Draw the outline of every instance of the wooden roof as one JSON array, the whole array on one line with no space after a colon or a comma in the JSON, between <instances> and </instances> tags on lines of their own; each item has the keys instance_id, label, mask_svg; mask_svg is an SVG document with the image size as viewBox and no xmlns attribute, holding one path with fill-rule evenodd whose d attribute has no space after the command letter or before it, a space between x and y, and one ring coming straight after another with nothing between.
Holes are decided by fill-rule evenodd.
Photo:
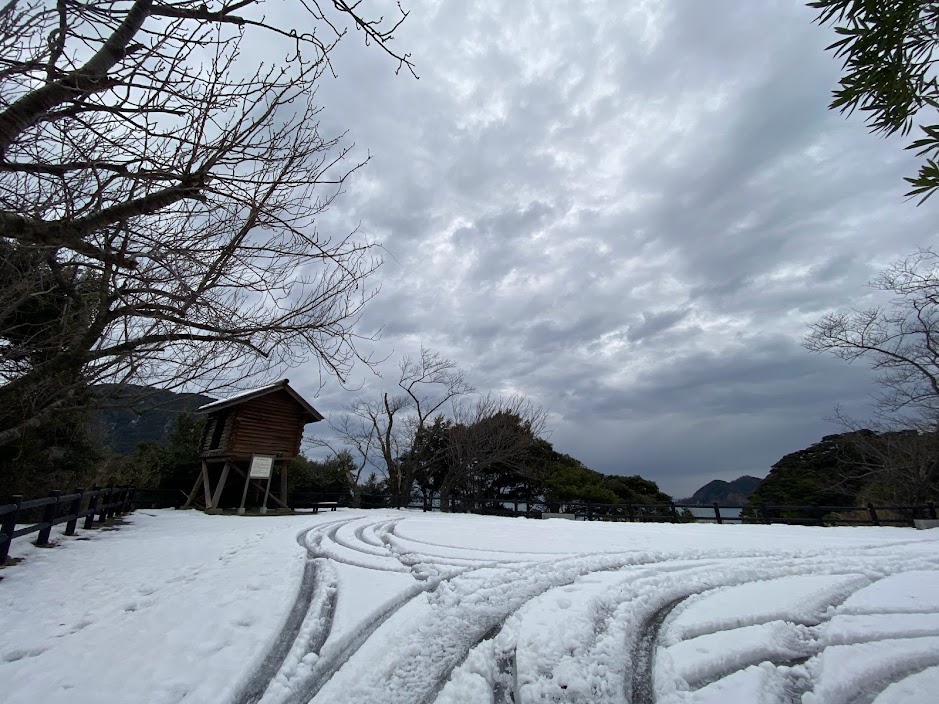
<instances>
[{"instance_id":1,"label":"wooden roof","mask_svg":"<svg viewBox=\"0 0 939 704\"><path fill-rule=\"evenodd\" d=\"M245 391L225 399L204 405L196 410L200 413L212 413L216 411L235 406L282 390L288 393L306 412L310 418L310 422L317 422L325 419L316 409L293 389L289 385L289 379L284 379L274 383L257 389Z\"/></svg>"}]
</instances>

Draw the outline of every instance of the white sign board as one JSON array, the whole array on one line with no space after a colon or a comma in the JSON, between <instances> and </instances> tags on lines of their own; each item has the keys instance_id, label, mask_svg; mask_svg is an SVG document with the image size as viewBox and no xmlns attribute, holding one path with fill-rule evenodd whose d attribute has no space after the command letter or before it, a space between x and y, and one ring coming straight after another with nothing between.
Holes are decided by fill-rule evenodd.
<instances>
[{"instance_id":1,"label":"white sign board","mask_svg":"<svg viewBox=\"0 0 939 704\"><path fill-rule=\"evenodd\" d=\"M249 474L251 478L270 479L274 460L274 456L253 455Z\"/></svg>"}]
</instances>

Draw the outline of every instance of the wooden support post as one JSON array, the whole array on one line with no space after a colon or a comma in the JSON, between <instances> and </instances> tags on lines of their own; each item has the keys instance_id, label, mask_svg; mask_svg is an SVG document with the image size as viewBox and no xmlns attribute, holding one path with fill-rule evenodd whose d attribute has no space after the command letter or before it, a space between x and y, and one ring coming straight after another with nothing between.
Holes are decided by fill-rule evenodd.
<instances>
[{"instance_id":1,"label":"wooden support post","mask_svg":"<svg viewBox=\"0 0 939 704\"><path fill-rule=\"evenodd\" d=\"M23 500L23 495L13 495L10 499L10 503L18 506L11 512L4 515L0 524L0 533L2 533L2 537L0 537L0 566L3 566L7 560L10 546L12 542L12 535L15 528L19 505Z\"/></svg>"},{"instance_id":2,"label":"wooden support post","mask_svg":"<svg viewBox=\"0 0 939 704\"><path fill-rule=\"evenodd\" d=\"M717 524L722 524L722 517L720 512L719 505L716 501L712 505L713 507Z\"/></svg>"},{"instance_id":3,"label":"wooden support post","mask_svg":"<svg viewBox=\"0 0 939 704\"><path fill-rule=\"evenodd\" d=\"M631 503L627 505L628 518L629 522L634 522L634 507Z\"/></svg>"},{"instance_id":4,"label":"wooden support post","mask_svg":"<svg viewBox=\"0 0 939 704\"><path fill-rule=\"evenodd\" d=\"M231 467L235 472L237 474L245 478L247 487L248 484L253 484L258 489L263 492L264 491L264 487L256 481L250 479L249 472L244 472L236 465L232 464ZM284 505L276 494L270 494L269 499L280 505L284 508L288 508L285 504Z\"/></svg>"},{"instance_id":5,"label":"wooden support post","mask_svg":"<svg viewBox=\"0 0 939 704\"><path fill-rule=\"evenodd\" d=\"M92 528L96 511L100 498L99 488L96 486L92 486L92 492L83 526L83 529L88 530Z\"/></svg>"},{"instance_id":6,"label":"wooden support post","mask_svg":"<svg viewBox=\"0 0 939 704\"><path fill-rule=\"evenodd\" d=\"M78 515L81 509L84 490L83 488L79 488L74 491L79 495L73 500L69 509L70 518L66 524L65 535L69 536L73 536L77 527Z\"/></svg>"},{"instance_id":7,"label":"wooden support post","mask_svg":"<svg viewBox=\"0 0 939 704\"><path fill-rule=\"evenodd\" d=\"M868 502L867 506L871 522L875 526L880 526L880 522L875 508L872 502Z\"/></svg>"},{"instance_id":8,"label":"wooden support post","mask_svg":"<svg viewBox=\"0 0 939 704\"><path fill-rule=\"evenodd\" d=\"M679 522L679 518L676 507L674 502L670 502L670 511L672 518L672 522L677 523Z\"/></svg>"},{"instance_id":9,"label":"wooden support post","mask_svg":"<svg viewBox=\"0 0 939 704\"><path fill-rule=\"evenodd\" d=\"M202 475L204 495L206 509L213 508L209 475L207 462L204 459L201 464L202 466Z\"/></svg>"},{"instance_id":10,"label":"wooden support post","mask_svg":"<svg viewBox=\"0 0 939 704\"><path fill-rule=\"evenodd\" d=\"M934 501L927 502L927 507L929 514L929 518L933 520L937 520L937 511L936 506Z\"/></svg>"},{"instance_id":11,"label":"wooden support post","mask_svg":"<svg viewBox=\"0 0 939 704\"><path fill-rule=\"evenodd\" d=\"M769 513L767 505L764 503L760 505L760 510L763 518L763 522L768 525L772 523L769 517Z\"/></svg>"},{"instance_id":12,"label":"wooden support post","mask_svg":"<svg viewBox=\"0 0 939 704\"><path fill-rule=\"evenodd\" d=\"M250 482L250 472L245 473L245 483L244 487L240 505L237 511L238 515L245 515L245 507L246 497L248 489Z\"/></svg>"},{"instance_id":13,"label":"wooden support post","mask_svg":"<svg viewBox=\"0 0 939 704\"><path fill-rule=\"evenodd\" d=\"M181 508L185 509L193 506L193 503L200 484L202 481L201 471L197 476L194 482L191 490L187 496L185 503L183 504Z\"/></svg>"},{"instance_id":14,"label":"wooden support post","mask_svg":"<svg viewBox=\"0 0 939 704\"><path fill-rule=\"evenodd\" d=\"M268 498L270 494L270 486L271 486L273 471L268 477L262 505L259 512L263 515L267 513L267 506Z\"/></svg>"},{"instance_id":15,"label":"wooden support post","mask_svg":"<svg viewBox=\"0 0 939 704\"><path fill-rule=\"evenodd\" d=\"M225 461L216 489L212 497L212 501L211 506L206 507L215 509L219 507L219 503L221 499L223 489L229 473L230 467L228 461Z\"/></svg>"},{"instance_id":16,"label":"wooden support post","mask_svg":"<svg viewBox=\"0 0 939 704\"><path fill-rule=\"evenodd\" d=\"M50 493L50 497L56 500L46 505L42 519L43 527L39 532L35 544L38 546L45 546L49 544L52 526L56 516L58 507L58 497L63 493L59 490L54 490Z\"/></svg>"},{"instance_id":17,"label":"wooden support post","mask_svg":"<svg viewBox=\"0 0 939 704\"><path fill-rule=\"evenodd\" d=\"M280 502L283 507L288 507L288 462L283 461L281 467Z\"/></svg>"}]
</instances>

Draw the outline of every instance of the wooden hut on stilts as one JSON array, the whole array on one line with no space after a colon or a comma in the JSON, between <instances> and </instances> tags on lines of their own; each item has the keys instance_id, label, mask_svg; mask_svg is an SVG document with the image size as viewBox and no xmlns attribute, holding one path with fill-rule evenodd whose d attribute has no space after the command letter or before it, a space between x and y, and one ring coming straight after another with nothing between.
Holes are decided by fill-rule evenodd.
<instances>
[{"instance_id":1,"label":"wooden hut on stilts","mask_svg":"<svg viewBox=\"0 0 939 704\"><path fill-rule=\"evenodd\" d=\"M201 472L195 482L184 507L202 507L208 512L220 512L224 509L237 509L239 514L249 510L266 513L269 501L278 505L277 512L290 512L288 490L288 465L299 453L305 424L323 420L323 416L291 387L287 378L276 383L200 407L197 411L208 415L201 443Z\"/></svg>"}]
</instances>

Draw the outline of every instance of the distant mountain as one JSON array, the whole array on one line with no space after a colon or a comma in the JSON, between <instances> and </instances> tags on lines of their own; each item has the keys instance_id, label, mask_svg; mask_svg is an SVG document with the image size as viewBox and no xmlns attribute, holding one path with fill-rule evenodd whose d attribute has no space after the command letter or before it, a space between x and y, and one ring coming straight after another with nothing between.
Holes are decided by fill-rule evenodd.
<instances>
[{"instance_id":1,"label":"distant mountain","mask_svg":"<svg viewBox=\"0 0 939 704\"><path fill-rule=\"evenodd\" d=\"M175 392L130 384L124 385L98 385L93 389L105 406L93 412L91 421L95 432L99 433L103 444L109 449L120 454L131 454L141 442L160 444L166 443L178 416L182 413L193 413L198 407L217 400L205 395Z\"/></svg>"},{"instance_id":2,"label":"distant mountain","mask_svg":"<svg viewBox=\"0 0 939 704\"><path fill-rule=\"evenodd\" d=\"M675 502L709 506L715 503L722 505L741 506L746 504L748 497L755 491L762 481L760 478L744 475L730 482L719 480L713 480L696 491L692 497Z\"/></svg>"}]
</instances>

